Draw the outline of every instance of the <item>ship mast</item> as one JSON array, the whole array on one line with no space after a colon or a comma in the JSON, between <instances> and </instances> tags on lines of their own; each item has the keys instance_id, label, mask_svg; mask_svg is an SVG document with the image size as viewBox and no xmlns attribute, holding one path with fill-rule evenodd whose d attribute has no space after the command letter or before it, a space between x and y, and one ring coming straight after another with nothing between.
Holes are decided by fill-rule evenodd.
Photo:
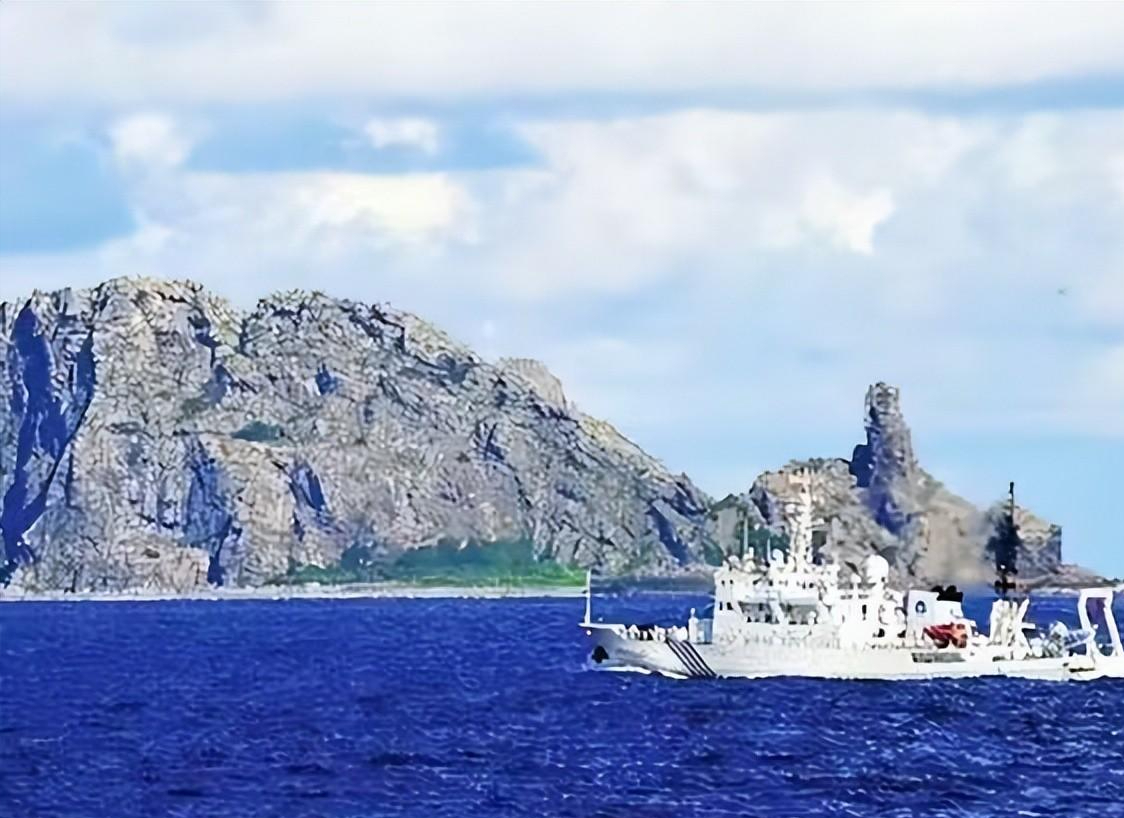
<instances>
[{"instance_id":1,"label":"ship mast","mask_svg":"<svg viewBox=\"0 0 1124 818\"><path fill-rule=\"evenodd\" d=\"M743 511L742 518L742 539L740 556L744 559L748 548L749 518L748 507Z\"/></svg>"},{"instance_id":2,"label":"ship mast","mask_svg":"<svg viewBox=\"0 0 1124 818\"><path fill-rule=\"evenodd\" d=\"M582 624L587 625L592 624L591 613L591 601L592 569L587 569L586 575L585 594L585 616Z\"/></svg>"},{"instance_id":3,"label":"ship mast","mask_svg":"<svg viewBox=\"0 0 1124 818\"><path fill-rule=\"evenodd\" d=\"M1020 539L1015 515L1016 509L1015 503L1014 482L1010 482L1006 512L990 542L991 547L994 552L997 575L995 586L996 593L1003 599L1007 598L1008 594L1016 589L1017 555Z\"/></svg>"},{"instance_id":4,"label":"ship mast","mask_svg":"<svg viewBox=\"0 0 1124 818\"><path fill-rule=\"evenodd\" d=\"M793 565L803 570L813 563L812 533L813 523L812 474L802 469L789 482L798 490L796 499L785 504L786 527L789 533L789 554Z\"/></svg>"}]
</instances>

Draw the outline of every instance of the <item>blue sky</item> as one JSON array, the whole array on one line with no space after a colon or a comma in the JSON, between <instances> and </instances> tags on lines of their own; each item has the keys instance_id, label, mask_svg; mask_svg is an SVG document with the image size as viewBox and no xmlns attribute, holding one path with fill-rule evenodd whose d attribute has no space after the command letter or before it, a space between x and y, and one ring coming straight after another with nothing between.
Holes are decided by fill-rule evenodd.
<instances>
[{"instance_id":1,"label":"blue sky","mask_svg":"<svg viewBox=\"0 0 1124 818\"><path fill-rule=\"evenodd\" d=\"M1114 507L1124 488L1124 5L968 4L388 5L235 3L0 4L0 297L130 275L191 277L245 305L272 290L299 287L396 304L436 322L486 356L529 355L545 360L585 411L604 417L715 495L745 489L758 472L803 456L846 456L860 438L863 391L876 379L899 384L922 462L953 489L983 504L998 498L1013 478L1028 505L1064 526L1066 558L1124 576L1124 540Z\"/></svg>"}]
</instances>

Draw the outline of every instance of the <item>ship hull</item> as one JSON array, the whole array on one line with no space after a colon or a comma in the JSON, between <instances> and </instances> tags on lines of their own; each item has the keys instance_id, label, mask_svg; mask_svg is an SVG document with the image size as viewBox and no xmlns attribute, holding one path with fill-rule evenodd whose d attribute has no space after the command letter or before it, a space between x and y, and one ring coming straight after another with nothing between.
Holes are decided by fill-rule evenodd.
<instances>
[{"instance_id":1,"label":"ship hull","mask_svg":"<svg viewBox=\"0 0 1124 818\"><path fill-rule=\"evenodd\" d=\"M585 625L585 631L590 641L591 666L601 670L632 671L654 673L674 678L735 678L754 679L785 676L830 679L867 679L894 680L983 677L992 676L1058 681L1088 680L1105 676L1124 676L1124 668L1113 663L1095 662L1084 656L994 661L985 657L965 658L956 651L922 653L906 648L857 649L776 645L694 643L676 639L644 640L622 637L611 626Z\"/></svg>"}]
</instances>

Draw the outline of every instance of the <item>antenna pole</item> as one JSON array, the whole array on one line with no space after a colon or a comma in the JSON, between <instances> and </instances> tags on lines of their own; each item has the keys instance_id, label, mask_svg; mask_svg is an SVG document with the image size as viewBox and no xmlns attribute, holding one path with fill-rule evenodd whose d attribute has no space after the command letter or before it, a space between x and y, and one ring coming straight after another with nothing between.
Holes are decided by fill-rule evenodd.
<instances>
[{"instance_id":1,"label":"antenna pole","mask_svg":"<svg viewBox=\"0 0 1124 818\"><path fill-rule=\"evenodd\" d=\"M1020 541L1016 522L1015 485L1013 481L1009 483L1009 492L1007 512L999 531L993 539L998 577L995 588L1000 598L1006 599L1009 592L1016 590L1017 586L1014 578L1017 573L1017 554Z\"/></svg>"},{"instance_id":2,"label":"antenna pole","mask_svg":"<svg viewBox=\"0 0 1124 818\"><path fill-rule=\"evenodd\" d=\"M744 559L748 546L748 530L749 522L748 507L742 517L742 547L740 556Z\"/></svg>"},{"instance_id":3,"label":"antenna pole","mask_svg":"<svg viewBox=\"0 0 1124 818\"><path fill-rule=\"evenodd\" d=\"M585 595L585 613L584 624L591 624L591 579L592 573L591 569L587 569Z\"/></svg>"}]
</instances>

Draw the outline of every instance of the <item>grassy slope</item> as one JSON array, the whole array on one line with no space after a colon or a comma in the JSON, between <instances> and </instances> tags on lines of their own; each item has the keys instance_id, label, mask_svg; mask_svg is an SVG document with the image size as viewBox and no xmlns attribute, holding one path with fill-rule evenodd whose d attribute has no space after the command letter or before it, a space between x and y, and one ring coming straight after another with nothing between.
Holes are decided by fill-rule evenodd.
<instances>
[{"instance_id":1,"label":"grassy slope","mask_svg":"<svg viewBox=\"0 0 1124 818\"><path fill-rule=\"evenodd\" d=\"M550 561L535 560L533 544L528 540L515 540L488 542L443 540L436 545L404 552L391 564L376 564L365 550L348 549L336 566L295 565L286 575L272 579L269 584L283 585L316 583L328 585L385 581L425 585L479 586L571 586L584 584L585 572Z\"/></svg>"}]
</instances>

